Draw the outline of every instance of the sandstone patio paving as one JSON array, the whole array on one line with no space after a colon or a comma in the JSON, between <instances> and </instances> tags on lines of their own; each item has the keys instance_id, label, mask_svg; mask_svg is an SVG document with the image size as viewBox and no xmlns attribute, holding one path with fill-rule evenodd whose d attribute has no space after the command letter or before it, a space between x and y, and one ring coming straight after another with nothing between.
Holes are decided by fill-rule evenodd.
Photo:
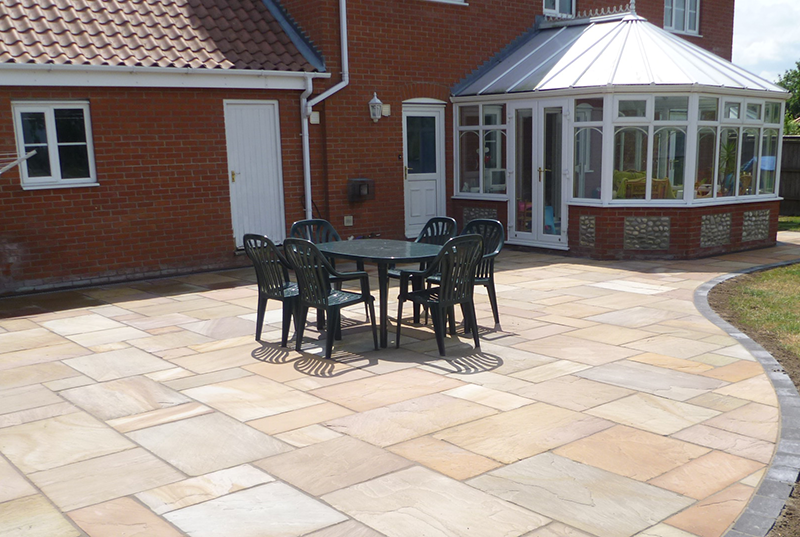
<instances>
[{"instance_id":1,"label":"sandstone patio paving","mask_svg":"<svg viewBox=\"0 0 800 537\"><path fill-rule=\"evenodd\" d=\"M413 467L326 495L322 498L333 506L390 537L414 537L428 534L464 537L478 535L487 537L523 534L549 522L548 518L492 496L481 491L423 468Z\"/></svg>"},{"instance_id":2,"label":"sandstone patio paving","mask_svg":"<svg viewBox=\"0 0 800 537\"><path fill-rule=\"evenodd\" d=\"M691 505L693 500L668 491L548 453L539 455L490 472L470 480L469 484L487 492L598 536L625 537L632 535Z\"/></svg>"},{"instance_id":3,"label":"sandstone patio paving","mask_svg":"<svg viewBox=\"0 0 800 537\"><path fill-rule=\"evenodd\" d=\"M320 359L322 334L311 317L302 352L280 347L281 304L269 304L261 343L253 339L257 293L252 267L2 299L0 327L0 534L106 537L133 534L161 537L189 536L417 537L421 535L493 537L722 537L744 510L762 480L782 473L782 466L771 469L782 418L775 391L759 362L736 340L700 314L693 302L694 291L704 282L726 272L800 257L800 234L787 233L777 247L693 261L593 261L506 248L496 264L501 323L496 327L483 289L475 300L482 348L475 351L470 337L447 338L448 357L439 357L430 325L408 325L400 349L394 349L392 325L388 349L374 351L362 307L345 308L344 338L334 344L334 360ZM396 295L393 287L389 295L390 325ZM375 268L367 266L375 287Z\"/></svg>"}]
</instances>

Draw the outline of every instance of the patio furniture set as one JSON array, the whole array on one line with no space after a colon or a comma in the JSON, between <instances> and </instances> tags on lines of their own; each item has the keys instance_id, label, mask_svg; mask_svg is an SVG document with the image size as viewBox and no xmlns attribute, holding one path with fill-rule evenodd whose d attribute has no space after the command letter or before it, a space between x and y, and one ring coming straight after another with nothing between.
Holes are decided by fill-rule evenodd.
<instances>
[{"instance_id":1,"label":"patio furniture set","mask_svg":"<svg viewBox=\"0 0 800 537\"><path fill-rule=\"evenodd\" d=\"M361 303L365 304L367 320L371 322L375 349L388 347L388 295L390 277L400 281L398 305L396 347L399 347L403 303L408 301L414 305L414 322L419 322L421 309L431 313L439 354L445 356L444 340L448 318L451 335L455 335L454 309L461 305L465 334L472 333L476 349L480 346L473 297L474 284L485 285L489 296L495 323L500 323L494 281L494 261L504 245L504 228L498 220L478 219L470 221L458 237L456 221L449 217L435 217L430 219L414 241L375 239L342 240L330 222L320 219L295 221L281 249L265 235L246 234L244 238L245 251L254 264L258 285L258 301L255 340L260 341L267 303L270 299L281 301L283 311L281 346L288 346L290 324L294 318L296 340L295 349L300 351L309 308L317 309L317 325L320 330L326 327L325 357L330 359L334 340L341 339L341 308ZM368 274L364 270L364 262L375 263L378 271L380 344L378 337L374 303L370 290ZM343 272L336 269L335 258L356 261L357 271ZM343 290L342 282L359 281L360 290ZM401 263L414 263L417 269L396 268ZM295 273L294 282L290 277L290 271Z\"/></svg>"}]
</instances>

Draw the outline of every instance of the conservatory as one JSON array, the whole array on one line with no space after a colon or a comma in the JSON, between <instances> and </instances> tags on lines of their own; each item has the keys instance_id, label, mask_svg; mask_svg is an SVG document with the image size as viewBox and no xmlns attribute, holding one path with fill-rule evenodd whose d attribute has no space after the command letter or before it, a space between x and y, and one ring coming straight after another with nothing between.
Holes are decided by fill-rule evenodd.
<instances>
[{"instance_id":1,"label":"conservatory","mask_svg":"<svg viewBox=\"0 0 800 537\"><path fill-rule=\"evenodd\" d=\"M578 20L542 22L453 90L455 137L454 209L464 220L493 214L508 222L508 243L560 249L595 258L695 257L774 244L779 204L780 145L784 103L788 92L652 24L632 12Z\"/></svg>"}]
</instances>

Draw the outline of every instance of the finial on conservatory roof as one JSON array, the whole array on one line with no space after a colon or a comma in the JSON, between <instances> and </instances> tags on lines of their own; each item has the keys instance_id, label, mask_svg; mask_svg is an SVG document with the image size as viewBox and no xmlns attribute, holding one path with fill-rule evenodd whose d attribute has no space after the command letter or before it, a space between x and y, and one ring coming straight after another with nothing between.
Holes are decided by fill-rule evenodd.
<instances>
[{"instance_id":1,"label":"finial on conservatory roof","mask_svg":"<svg viewBox=\"0 0 800 537\"><path fill-rule=\"evenodd\" d=\"M631 13L634 14L636 13L635 4L636 4L636 0L630 0L629 8Z\"/></svg>"}]
</instances>

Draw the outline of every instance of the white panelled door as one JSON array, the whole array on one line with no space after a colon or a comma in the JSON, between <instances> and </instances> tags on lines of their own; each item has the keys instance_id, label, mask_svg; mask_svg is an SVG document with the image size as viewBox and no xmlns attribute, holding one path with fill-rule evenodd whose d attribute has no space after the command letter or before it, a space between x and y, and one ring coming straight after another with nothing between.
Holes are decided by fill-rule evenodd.
<instances>
[{"instance_id":1,"label":"white panelled door","mask_svg":"<svg viewBox=\"0 0 800 537\"><path fill-rule=\"evenodd\" d=\"M224 101L228 166L233 232L237 247L242 247L244 233L256 233L266 235L276 243L282 242L285 237L285 224L278 101Z\"/></svg>"},{"instance_id":2,"label":"white panelled door","mask_svg":"<svg viewBox=\"0 0 800 537\"><path fill-rule=\"evenodd\" d=\"M408 238L416 237L430 218L445 214L444 110L444 105L432 104L411 104L403 103L404 170L405 214L405 233Z\"/></svg>"}]
</instances>

